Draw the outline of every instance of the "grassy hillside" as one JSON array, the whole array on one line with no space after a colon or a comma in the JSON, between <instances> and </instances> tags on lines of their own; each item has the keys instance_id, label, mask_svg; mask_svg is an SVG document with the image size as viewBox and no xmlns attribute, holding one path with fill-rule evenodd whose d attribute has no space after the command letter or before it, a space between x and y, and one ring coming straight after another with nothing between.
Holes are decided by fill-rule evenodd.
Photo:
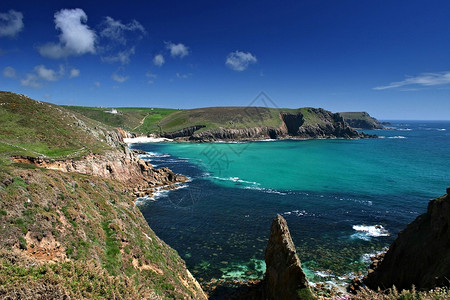
<instances>
[{"instance_id":1,"label":"grassy hillside","mask_svg":"<svg viewBox=\"0 0 450 300\"><path fill-rule=\"evenodd\" d=\"M43 156L52 158L77 157L90 152L99 153L111 148L106 143L105 137L101 133L102 130L108 130L106 126L80 115L74 114L53 104L31 100L31 99L25 96L7 92L0 92L0 122L1 126L0 135L0 162L5 162L5 158L14 155ZM93 135L97 131L98 139Z\"/></svg>"},{"instance_id":2,"label":"grassy hillside","mask_svg":"<svg viewBox=\"0 0 450 300\"><path fill-rule=\"evenodd\" d=\"M204 125L205 127L198 131L204 131L220 127L229 128L245 128L263 126L272 127L276 128L281 126L282 122L280 115L281 112L296 114L297 113L302 113L305 120L305 125L312 124L319 124L323 121L314 113L308 107L296 109L284 109L260 107L211 107L209 108L203 108L187 110L182 110L169 115L161 120L159 124L163 132L171 132L195 125Z\"/></svg>"},{"instance_id":3,"label":"grassy hillside","mask_svg":"<svg viewBox=\"0 0 450 300\"><path fill-rule=\"evenodd\" d=\"M110 126L124 129L135 133L146 134L150 132L156 132L158 129L157 123L166 116L178 111L174 109L154 108L116 108L117 114L108 113L112 108L85 107L77 106L62 106L65 108L74 111L94 120L101 122Z\"/></svg>"}]
</instances>

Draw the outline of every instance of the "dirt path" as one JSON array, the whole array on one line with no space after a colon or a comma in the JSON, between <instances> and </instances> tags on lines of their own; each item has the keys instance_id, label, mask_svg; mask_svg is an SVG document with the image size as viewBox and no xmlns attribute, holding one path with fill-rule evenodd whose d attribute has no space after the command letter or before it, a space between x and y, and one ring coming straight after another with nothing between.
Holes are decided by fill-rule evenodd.
<instances>
[{"instance_id":1,"label":"dirt path","mask_svg":"<svg viewBox=\"0 0 450 300\"><path fill-rule=\"evenodd\" d=\"M140 122L140 124L134 128L132 129L134 130L143 125L143 124L145 120L150 114L149 112Z\"/></svg>"}]
</instances>

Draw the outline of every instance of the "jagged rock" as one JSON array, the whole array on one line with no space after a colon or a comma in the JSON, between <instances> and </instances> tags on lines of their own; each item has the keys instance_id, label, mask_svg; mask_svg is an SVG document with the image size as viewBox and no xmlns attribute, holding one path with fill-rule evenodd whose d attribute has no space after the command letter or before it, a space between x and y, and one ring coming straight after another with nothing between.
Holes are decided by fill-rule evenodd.
<instances>
[{"instance_id":1,"label":"jagged rock","mask_svg":"<svg viewBox=\"0 0 450 300\"><path fill-rule=\"evenodd\" d=\"M271 232L265 254L266 270L264 281L264 286L266 299L275 299L279 300L286 299L315 299L309 287L306 276L302 269L300 260L297 255L286 221L282 216L278 215L273 221L271 227Z\"/></svg>"},{"instance_id":2,"label":"jagged rock","mask_svg":"<svg viewBox=\"0 0 450 300\"><path fill-rule=\"evenodd\" d=\"M371 289L385 289L394 286L398 289L410 289L413 284L418 289L429 289L439 286L448 286L450 277L450 188L447 188L447 194L429 202L428 208L426 213L419 216L402 231L399 234L381 261L377 263L377 267L363 279L364 284Z\"/></svg>"}]
</instances>

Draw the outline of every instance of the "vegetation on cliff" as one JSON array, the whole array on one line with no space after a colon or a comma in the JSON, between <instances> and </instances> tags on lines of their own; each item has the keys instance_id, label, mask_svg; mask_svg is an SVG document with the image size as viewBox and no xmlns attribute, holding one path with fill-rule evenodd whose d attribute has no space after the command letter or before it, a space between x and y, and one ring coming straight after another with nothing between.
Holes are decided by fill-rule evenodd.
<instances>
[{"instance_id":1,"label":"vegetation on cliff","mask_svg":"<svg viewBox=\"0 0 450 300\"><path fill-rule=\"evenodd\" d=\"M151 183L158 184L160 180L175 181L177 176L167 170L159 171L141 162L120 143L120 133L112 131L110 127L52 104L35 101L23 95L0 92L0 119L2 123L0 138L0 298L63 299L69 297L79 299L138 299L142 298L159 299L171 298L182 299L206 299L199 285L186 268L185 264L178 254L155 235L134 203L135 198L130 191L130 184ZM20 160L11 161L13 155L33 157L44 165L26 163ZM90 159L84 159L89 152ZM47 169L52 165L55 170Z\"/></svg>"}]
</instances>

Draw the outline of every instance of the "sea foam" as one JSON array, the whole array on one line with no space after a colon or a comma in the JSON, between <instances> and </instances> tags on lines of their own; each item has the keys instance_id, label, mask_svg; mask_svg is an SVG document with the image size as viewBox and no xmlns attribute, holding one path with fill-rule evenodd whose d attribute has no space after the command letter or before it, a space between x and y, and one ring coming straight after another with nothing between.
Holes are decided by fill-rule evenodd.
<instances>
[{"instance_id":1,"label":"sea foam","mask_svg":"<svg viewBox=\"0 0 450 300\"><path fill-rule=\"evenodd\" d=\"M359 232L357 233L352 235L352 237L357 238L359 238L365 240L370 240L371 237L375 237L390 236L390 233L381 225L374 225L370 226L364 225L354 225L351 227L355 230Z\"/></svg>"}]
</instances>

